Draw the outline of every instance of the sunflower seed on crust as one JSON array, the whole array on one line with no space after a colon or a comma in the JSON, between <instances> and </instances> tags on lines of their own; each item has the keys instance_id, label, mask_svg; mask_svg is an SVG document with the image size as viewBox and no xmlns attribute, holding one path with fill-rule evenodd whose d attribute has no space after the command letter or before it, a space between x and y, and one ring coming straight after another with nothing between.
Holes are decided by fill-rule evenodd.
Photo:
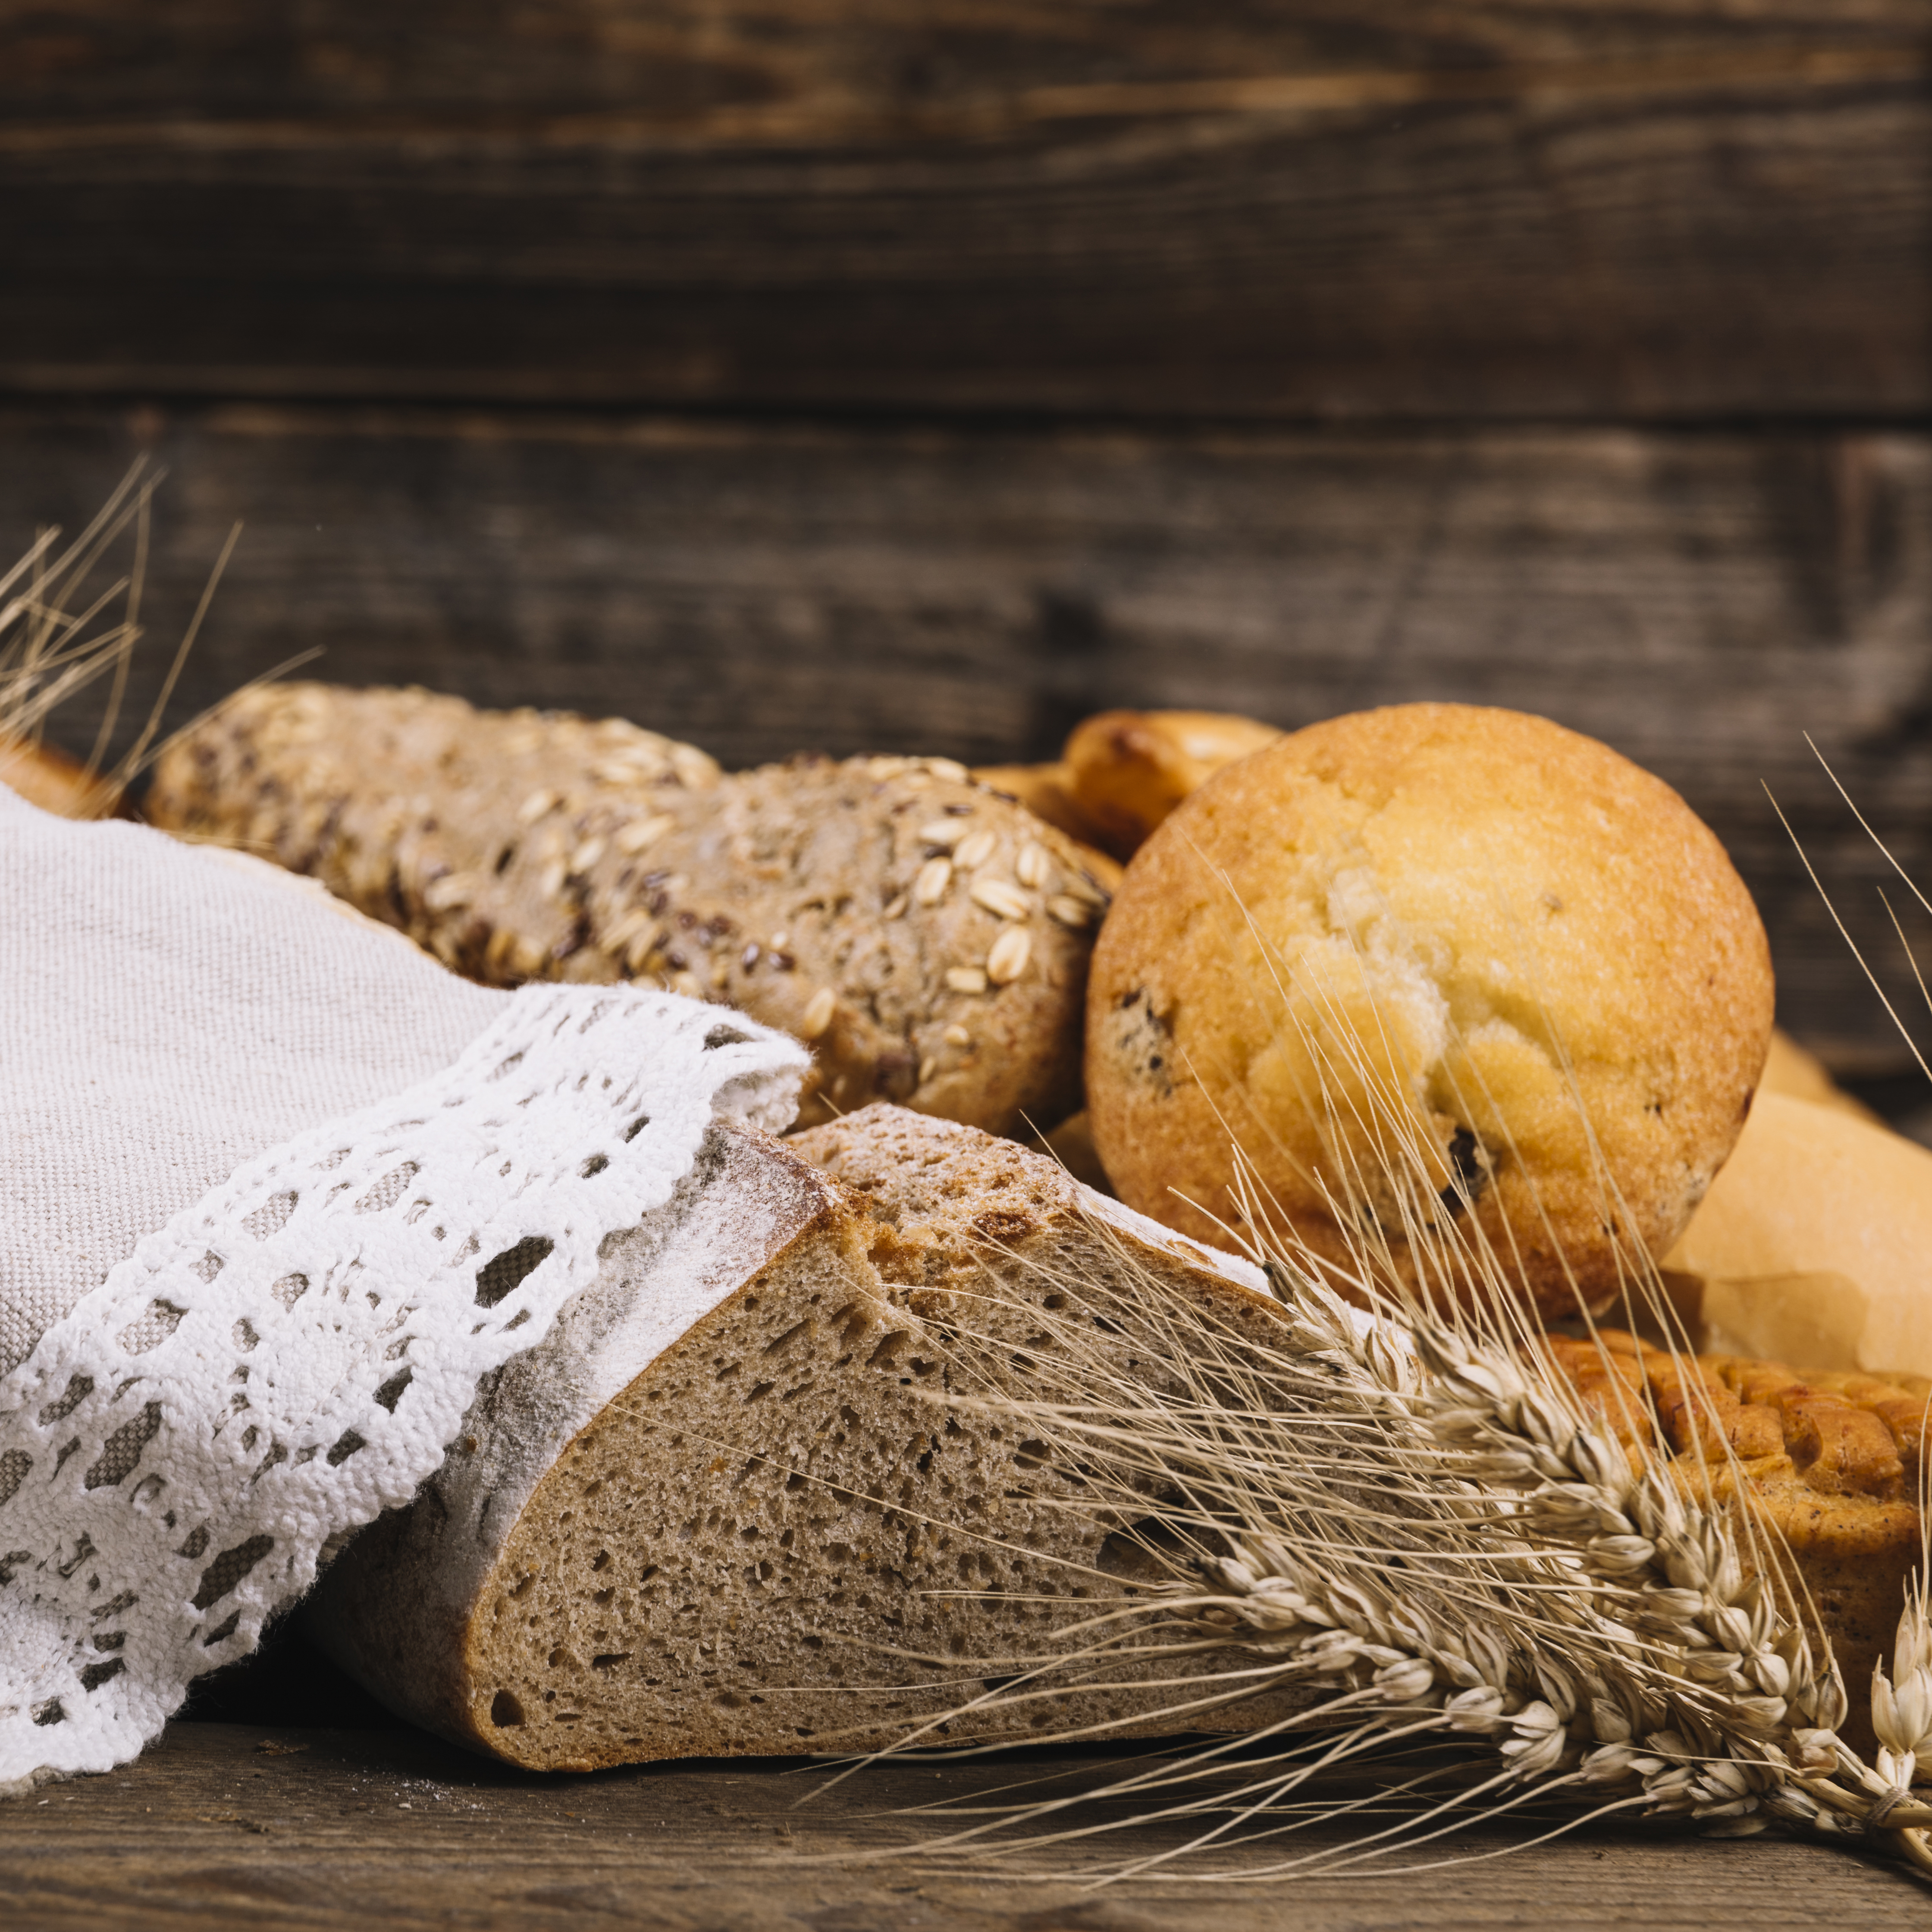
<instances>
[{"instance_id":1,"label":"sunflower seed on crust","mask_svg":"<svg viewBox=\"0 0 1932 1932\"><path fill-rule=\"evenodd\" d=\"M1021 886L1033 890L1040 890L1047 885L1052 869L1051 854L1036 840L1029 840L1022 847L1015 865L1016 876Z\"/></svg>"},{"instance_id":2,"label":"sunflower seed on crust","mask_svg":"<svg viewBox=\"0 0 1932 1932\"><path fill-rule=\"evenodd\" d=\"M588 872L602 856L606 848L606 841L602 836L593 836L579 844L571 855L568 862L569 871L574 874L580 874Z\"/></svg>"},{"instance_id":3,"label":"sunflower seed on crust","mask_svg":"<svg viewBox=\"0 0 1932 1932\"><path fill-rule=\"evenodd\" d=\"M1046 909L1051 917L1070 930L1078 931L1084 928L1090 922L1091 914L1089 908L1080 900L1069 895L1056 895L1047 901Z\"/></svg>"},{"instance_id":4,"label":"sunflower seed on crust","mask_svg":"<svg viewBox=\"0 0 1932 1932\"><path fill-rule=\"evenodd\" d=\"M916 836L920 842L950 849L958 843L965 836L970 828L957 819L940 819L926 823L919 827Z\"/></svg>"},{"instance_id":5,"label":"sunflower seed on crust","mask_svg":"<svg viewBox=\"0 0 1932 1932\"><path fill-rule=\"evenodd\" d=\"M986 976L993 984L1004 986L1016 980L1025 971L1031 949L1031 934L1024 926L1013 928L1002 934L988 952L986 968Z\"/></svg>"},{"instance_id":6,"label":"sunflower seed on crust","mask_svg":"<svg viewBox=\"0 0 1932 1932\"><path fill-rule=\"evenodd\" d=\"M526 826L533 824L554 808L559 801L559 796L555 790L546 788L537 789L527 796L518 809L517 815L519 823Z\"/></svg>"},{"instance_id":7,"label":"sunflower seed on crust","mask_svg":"<svg viewBox=\"0 0 1932 1932\"><path fill-rule=\"evenodd\" d=\"M948 968L944 976L946 986L952 992L970 994L983 994L987 989L987 977L984 970L976 967Z\"/></svg>"},{"instance_id":8,"label":"sunflower seed on crust","mask_svg":"<svg viewBox=\"0 0 1932 1932\"><path fill-rule=\"evenodd\" d=\"M943 899L950 881L952 868L952 861L940 856L928 860L922 867L915 880L912 891L913 899L921 907L932 907Z\"/></svg>"},{"instance_id":9,"label":"sunflower seed on crust","mask_svg":"<svg viewBox=\"0 0 1932 1932\"><path fill-rule=\"evenodd\" d=\"M833 988L828 986L820 988L807 1004L798 1028L800 1036L808 1042L817 1040L826 1032L832 1022L837 1007L837 994Z\"/></svg>"},{"instance_id":10,"label":"sunflower seed on crust","mask_svg":"<svg viewBox=\"0 0 1932 1932\"><path fill-rule=\"evenodd\" d=\"M710 755L689 745L672 742L667 756L679 783L690 790L705 790L716 787L722 776L718 765Z\"/></svg>"}]
</instances>

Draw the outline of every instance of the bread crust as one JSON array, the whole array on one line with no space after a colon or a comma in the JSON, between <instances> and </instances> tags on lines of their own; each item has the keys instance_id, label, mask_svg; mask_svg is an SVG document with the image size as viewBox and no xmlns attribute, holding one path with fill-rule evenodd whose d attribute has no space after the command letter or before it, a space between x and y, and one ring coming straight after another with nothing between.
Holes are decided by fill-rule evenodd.
<instances>
[{"instance_id":1,"label":"bread crust","mask_svg":"<svg viewBox=\"0 0 1932 1932\"><path fill-rule=\"evenodd\" d=\"M983 1390L1034 1334L1057 1256L1135 1254L1179 1290L1261 1336L1281 1318L1256 1274L1088 1194L1051 1162L974 1130L883 1106L782 1144L737 1126L713 1130L709 1173L687 1184L674 1228L642 1256L614 1243L605 1272L551 1336L480 1395L447 1465L413 1504L364 1532L322 1580L310 1614L324 1645L393 1707L461 1744L531 1768L581 1769L654 1757L875 1748L976 1694L972 1658L1023 1652L1108 1586L1108 1531L1076 1509L1077 1487L998 1419L934 1402L940 1389ZM1079 1695L1051 1721L1104 1714L1171 1731L1166 1693L1137 1693L1125 1688ZM698 1264L710 1283L674 1335L647 1318L664 1287ZM963 1306L988 1346L970 1371L947 1338ZM1292 1700L1274 1695L1220 1718L1237 1729L1286 1712ZM1005 1735L986 1718L957 1720L948 1736ZM742 1212L748 1188L768 1205Z\"/></svg>"},{"instance_id":2,"label":"bread crust","mask_svg":"<svg viewBox=\"0 0 1932 1932\"><path fill-rule=\"evenodd\" d=\"M1786 1610L1828 1641L1844 1676L1852 1708L1844 1733L1861 1750L1872 1748L1867 1693L1874 1669L1888 1653L1921 1551L1919 1496L1928 1387L1864 1375L1795 1370L1780 1361L1713 1353L1682 1359L1618 1330L1602 1330L1595 1341L1554 1337L1548 1345L1553 1361L1579 1391L1600 1406L1608 1424L1635 1456L1646 1454L1661 1434L1688 1486L1747 1510L1788 1547L1796 1576L1780 1588ZM1740 1538L1741 1552L1751 1565L1755 1539Z\"/></svg>"},{"instance_id":3,"label":"bread crust","mask_svg":"<svg viewBox=\"0 0 1932 1932\"><path fill-rule=\"evenodd\" d=\"M1072 807L1091 825L1096 842L1119 859L1128 860L1181 802L1223 768L1258 751L1282 735L1277 728L1234 714L1166 710L1142 712L1118 710L1096 714L1077 724L1064 748L1064 762Z\"/></svg>"},{"instance_id":4,"label":"bread crust","mask_svg":"<svg viewBox=\"0 0 1932 1932\"><path fill-rule=\"evenodd\" d=\"M1235 1136L1300 1237L1339 1263L1348 1250L1328 1202L1347 1193L1342 1145L1370 1178L1388 1164L1354 1120L1370 1110L1360 1064L1408 1110L1433 1192L1450 1216L1470 1214L1552 1313L1612 1294L1618 1279L1598 1153L1615 1186L1624 1232L1660 1255L1682 1228L1738 1136L1764 1060L1772 1016L1769 951L1754 906L1716 839L1670 788L1604 746L1539 718L1470 706L1414 704L1346 716L1289 735L1220 773L1181 806L1133 859L1097 948L1089 993L1086 1076L1095 1144L1124 1200L1206 1240L1234 1213L1228 1137ZM1408 1258L1397 1202L1370 1199L1400 1264Z\"/></svg>"},{"instance_id":5,"label":"bread crust","mask_svg":"<svg viewBox=\"0 0 1932 1932\"><path fill-rule=\"evenodd\" d=\"M491 713L421 691L354 691L298 683L240 693L161 760L147 808L161 826L266 853L407 933L456 970L489 983L640 978L734 1006L804 1038L814 1052L800 1118L807 1124L884 1098L1003 1133L1056 1122L1078 1106L1085 969L1106 898L1100 859L943 760L806 758L728 778L704 754L626 724L527 712Z\"/></svg>"},{"instance_id":6,"label":"bread crust","mask_svg":"<svg viewBox=\"0 0 1932 1932\"><path fill-rule=\"evenodd\" d=\"M117 793L78 762L51 746L0 735L0 782L40 809L68 818L91 818L110 814L118 801Z\"/></svg>"}]
</instances>

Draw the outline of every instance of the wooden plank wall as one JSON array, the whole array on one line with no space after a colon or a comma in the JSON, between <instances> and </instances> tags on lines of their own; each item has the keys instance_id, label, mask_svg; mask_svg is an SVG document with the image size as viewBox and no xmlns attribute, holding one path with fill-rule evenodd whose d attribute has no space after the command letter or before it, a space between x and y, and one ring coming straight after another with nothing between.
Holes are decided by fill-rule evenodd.
<instances>
[{"instance_id":1,"label":"wooden plank wall","mask_svg":"<svg viewBox=\"0 0 1932 1932\"><path fill-rule=\"evenodd\" d=\"M1870 851L1810 758L1808 730L1922 882L1932 874L1932 26L1924 0L1432 0L1293 6L1248 0L691 0L262 10L224 0L0 4L0 208L10 278L0 316L0 544L84 516L137 452L165 464L148 614L161 642L184 620L232 519L248 526L172 715L311 646L327 676L422 679L478 698L622 711L746 763L798 748L920 746L978 760L1044 755L1082 711L1109 703L1202 704L1297 723L1363 704L1426 696L1516 704L1600 735L1677 783L1731 845L1773 928L1786 1024L1881 1084L1904 1060L1765 798L1772 786L1865 942L1896 955Z\"/></svg>"}]
</instances>

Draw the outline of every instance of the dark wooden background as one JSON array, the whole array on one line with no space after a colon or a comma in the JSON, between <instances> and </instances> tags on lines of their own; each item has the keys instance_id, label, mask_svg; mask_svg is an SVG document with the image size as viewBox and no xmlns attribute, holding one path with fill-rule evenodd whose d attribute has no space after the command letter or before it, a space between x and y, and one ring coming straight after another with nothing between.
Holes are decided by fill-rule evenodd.
<instances>
[{"instance_id":1,"label":"dark wooden background","mask_svg":"<svg viewBox=\"0 0 1932 1932\"><path fill-rule=\"evenodd\" d=\"M1784 1021L1898 1113L1927 1093L1826 916L1765 795L1772 788L1865 942L1899 965L1871 850L1810 758L1808 730L1916 878L1932 882L1932 8L1924 0L672 0L261 8L230 0L0 0L0 544L84 518L138 452L162 464L142 702L233 519L248 526L170 718L311 646L319 676L424 680L481 699L622 712L744 764L800 748L921 748L987 761L1048 755L1073 718L1106 704L1200 704L1294 724L1376 701L1448 696L1520 705L1596 734L1666 776L1717 826L1759 896L1775 940Z\"/></svg>"}]
</instances>

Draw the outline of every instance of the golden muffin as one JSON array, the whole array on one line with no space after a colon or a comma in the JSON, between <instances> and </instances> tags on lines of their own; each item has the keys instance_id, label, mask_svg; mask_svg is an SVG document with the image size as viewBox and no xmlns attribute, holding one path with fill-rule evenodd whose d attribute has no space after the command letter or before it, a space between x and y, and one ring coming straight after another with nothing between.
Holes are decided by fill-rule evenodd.
<instances>
[{"instance_id":1,"label":"golden muffin","mask_svg":"<svg viewBox=\"0 0 1932 1932\"><path fill-rule=\"evenodd\" d=\"M1412 1280L1433 1283L1431 1255L1484 1244L1550 1312L1604 1304L1618 1287L1617 1233L1660 1256L1682 1228L1742 1128L1771 1036L1773 988L1767 941L1751 898L1715 838L1671 788L1602 745L1540 718L1499 710L1424 704L1352 714L1292 734L1225 770L1183 802L1130 863L1094 954L1088 1005L1086 1080L1096 1148L1125 1202L1184 1232L1211 1241L1236 1219L1232 1144L1250 1163L1267 1208L1318 1254L1344 1266L1365 1238Z\"/></svg>"}]
</instances>

